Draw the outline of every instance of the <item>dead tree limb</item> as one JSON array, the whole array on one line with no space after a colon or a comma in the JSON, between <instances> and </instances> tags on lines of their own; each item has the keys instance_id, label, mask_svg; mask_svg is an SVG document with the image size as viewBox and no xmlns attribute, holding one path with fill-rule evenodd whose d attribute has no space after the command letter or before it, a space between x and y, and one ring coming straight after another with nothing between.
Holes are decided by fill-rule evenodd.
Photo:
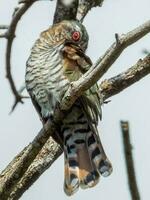
<instances>
[{"instance_id":1,"label":"dead tree limb","mask_svg":"<svg viewBox=\"0 0 150 200\"><path fill-rule=\"evenodd\" d=\"M15 100L11 111L13 111L18 103L23 103L23 99L27 97L22 96L17 89L11 72L12 69L11 64L11 60L12 46L14 41L16 29L19 21L26 11L31 7L34 2L39 1L37 0L19 0L18 4L20 4L15 8L12 20L9 26L3 25L0 26L0 29L6 29L8 30L4 33L0 34L0 38L5 38L7 39L6 56L6 76L8 79L13 94L15 98ZM84 13L84 17L92 7L100 6L104 0L93 0L92 2L88 0L89 1L79 0L80 4L78 7L78 0L74 0L70 1L72 3L68 6L67 6L63 4L64 0L58 0L54 17L54 23L61 21L63 19L76 19L77 11L79 9L81 13L81 9L83 15ZM83 10L83 6L84 4L84 8Z\"/></svg>"},{"instance_id":2,"label":"dead tree limb","mask_svg":"<svg viewBox=\"0 0 150 200\"><path fill-rule=\"evenodd\" d=\"M100 90L104 98L103 99L105 100L112 96L117 94L121 92L121 91L135 83L146 76L146 75L150 74L150 55L149 55L144 58L145 59L140 59L137 63L130 68L124 72L120 74L109 79L107 79L101 82L100 86Z\"/></svg>"},{"instance_id":3,"label":"dead tree limb","mask_svg":"<svg viewBox=\"0 0 150 200\"><path fill-rule=\"evenodd\" d=\"M116 60L118 58L125 48L139 40L139 39L143 37L148 33L150 32L150 20L145 23L137 28L123 35L119 38L119 44L118 41L117 41L111 45L111 46L102 57L100 57L94 65L78 80L72 83L66 93L63 99L62 100L63 107L60 107L64 110L65 110L71 107L75 101L83 92L89 88L95 83L103 76Z\"/></svg>"},{"instance_id":4,"label":"dead tree limb","mask_svg":"<svg viewBox=\"0 0 150 200\"><path fill-rule=\"evenodd\" d=\"M86 72L82 78L82 80L80 79L81 83L82 82L84 78L85 81L84 83L88 88L89 84L91 87L90 81L87 80L90 79L91 79L91 83L92 82L94 78L94 81L98 81L108 70L120 55L123 51L125 49L129 46L136 42L150 32L150 20L145 23L129 32L126 34L122 34L122 36L118 37L118 38L105 53L102 57L100 57L94 65L89 69L87 73ZM88 82L88 84L86 84L86 79ZM79 81L78 84L80 85ZM94 77L93 75L94 73Z\"/></svg>"},{"instance_id":5,"label":"dead tree limb","mask_svg":"<svg viewBox=\"0 0 150 200\"><path fill-rule=\"evenodd\" d=\"M57 158L61 155L62 151L62 150L58 144L54 141L52 137L50 137L44 146L35 159L29 167L28 169L17 184L15 185L14 186L11 193L10 192L9 198L12 200L19 199L26 190L42 175L44 171L50 167Z\"/></svg>"},{"instance_id":6,"label":"dead tree limb","mask_svg":"<svg viewBox=\"0 0 150 200\"><path fill-rule=\"evenodd\" d=\"M126 121L121 121L121 128L122 132L123 144L125 159L127 173L128 179L129 188L132 200L140 200L140 196L137 184L135 170L133 158L132 151L132 147L130 139L129 128L129 123Z\"/></svg>"},{"instance_id":7,"label":"dead tree limb","mask_svg":"<svg viewBox=\"0 0 150 200\"><path fill-rule=\"evenodd\" d=\"M28 188L34 183L45 170L50 167L57 158L61 155L62 151L62 150L58 144L51 138L47 141L47 142L31 165L27 170L20 180L15 186L10 196L12 199L16 199L14 198L19 195L19 196L23 194L26 190ZM100 84L101 90L102 88L101 93L104 99L105 100L106 100L110 97L117 94L122 91L147 75L150 74L150 56L148 56L138 62L128 70L125 72L117 76L110 79L106 80ZM4 170L3 175L4 176L6 176L6 173L10 174L9 170L7 173ZM9 164L12 166L15 164ZM47 148L48 146L52 148ZM106 82L106 84L103 83ZM112 91L112 96L111 94Z\"/></svg>"},{"instance_id":8,"label":"dead tree limb","mask_svg":"<svg viewBox=\"0 0 150 200\"><path fill-rule=\"evenodd\" d=\"M79 5L77 14L76 19L82 22L83 21L85 16L86 16L89 11L90 10L94 7L98 6L102 6L102 5L104 1L105 0L92 0L94 1L88 0L79 0Z\"/></svg>"},{"instance_id":9,"label":"dead tree limb","mask_svg":"<svg viewBox=\"0 0 150 200\"><path fill-rule=\"evenodd\" d=\"M55 128L54 129L55 124L52 123L54 122L48 122L48 124L46 124L45 128L42 129L38 135L30 145L24 150L22 152L16 161L9 165L9 167L4 170L0 177L1 188L0 191L3 191L3 193L0 193L3 197L6 190L8 195L8 189L12 188L11 189L11 193L16 196L18 192L20 196L22 191L23 192L47 169L62 152L61 148L59 147L57 143L53 141L53 145L50 145L51 143L51 138L48 142L48 145L52 146L52 147L56 150L51 152L51 150L49 151L50 155L56 155L47 163L46 164L45 161L48 152L43 149L42 150L41 149L51 134L53 133ZM122 90L129 86L134 83L137 78L134 77L139 75L139 79L150 73L150 56L148 56L142 60L137 64L134 66L130 68L130 75L132 74L132 78L129 79L133 81L128 81L129 75L128 73L123 73L127 75L122 76L118 76L119 81L123 88L117 88L119 89L117 93ZM63 118L63 116L60 110L58 112L58 109L55 113L55 123ZM43 158L43 163L40 168L38 164L38 159L34 160L38 154L44 157ZM103 87L102 94L104 99L108 99L107 87ZM113 83L114 87L118 81L115 77L115 81L111 82L111 86L113 89ZM140 73L140 77L139 74L135 73L135 67L137 72L139 71ZM12 183L12 179L14 184L11 188L9 183L13 184ZM44 167L44 162L47 167ZM39 172L39 167L41 173L37 173ZM58 118L56 119L57 116L59 116L59 120ZM125 83L126 87L123 87ZM113 96L116 93L112 93ZM41 150L41 154L38 152ZM109 96L110 98L110 94L109 92ZM143 69L143 74L142 72ZM13 192L16 191L15 193Z\"/></svg>"},{"instance_id":10,"label":"dead tree limb","mask_svg":"<svg viewBox=\"0 0 150 200\"><path fill-rule=\"evenodd\" d=\"M39 164L39 156L41 155L42 159L46 158L44 156L50 156L50 162L47 163L47 167L51 165L54 161L61 153L62 151L56 142L49 138L56 130L56 124L59 124L65 115L65 113L61 110L66 110L70 108L73 104L76 99L87 89L99 79L109 68L112 64L119 56L123 50L128 46L135 42L149 32L150 32L150 21L134 30L125 35L126 36L117 37L118 39L116 41L100 59L91 68L84 76L84 80L82 76L78 81L72 83L69 89L66 93L60 105L60 108L56 108L54 115L54 121L48 121L44 127L41 130L35 139L16 157L2 173L0 176L0 199L18 199L25 191L41 174L47 168L40 168L41 172L36 176L33 177L34 171L35 169L39 170L37 163ZM50 151L47 155L44 149L47 144L53 148L53 155ZM25 1L30 4L31 0ZM93 6L93 2L89 5ZM30 172L33 172L31 175L30 177ZM15 15L20 11L18 10ZM89 75L89 81L87 80ZM30 182L30 185L26 184ZM93 1L96 2L101 2L99 1ZM14 34L13 37L14 40Z\"/></svg>"},{"instance_id":11,"label":"dead tree limb","mask_svg":"<svg viewBox=\"0 0 150 200\"><path fill-rule=\"evenodd\" d=\"M7 39L6 54L6 76L10 84L11 89L13 94L14 94L15 98L15 102L12 108L12 110L14 109L18 102L24 103L23 102L22 100L24 97L18 93L17 89L12 76L11 69L11 59L12 47L15 36L16 28L18 24L19 21L24 14L31 6L35 1L36 0L29 0L31 1L26 3L20 4L20 6L16 8L12 18L12 20L10 24L7 28L7 30L5 34L5 38Z\"/></svg>"}]
</instances>

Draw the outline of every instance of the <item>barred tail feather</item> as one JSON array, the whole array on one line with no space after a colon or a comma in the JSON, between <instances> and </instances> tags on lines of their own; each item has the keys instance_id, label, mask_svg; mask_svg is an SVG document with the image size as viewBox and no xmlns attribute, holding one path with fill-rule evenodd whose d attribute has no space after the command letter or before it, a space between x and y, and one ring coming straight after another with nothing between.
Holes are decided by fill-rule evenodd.
<instances>
[{"instance_id":1,"label":"barred tail feather","mask_svg":"<svg viewBox=\"0 0 150 200\"><path fill-rule=\"evenodd\" d=\"M91 159L91 161L93 164L95 168L101 175L105 177L109 176L112 172L112 166L105 153L103 148L102 144L98 135L92 132L88 132L86 140L88 152L89 152L89 155Z\"/></svg>"},{"instance_id":2,"label":"barred tail feather","mask_svg":"<svg viewBox=\"0 0 150 200\"><path fill-rule=\"evenodd\" d=\"M79 172L80 186L83 190L84 189L88 188L93 187L99 182L99 178L100 178L99 174L95 169L93 163L91 161L90 156L86 145L86 141L85 144L81 147L83 148L78 148L78 156L79 168Z\"/></svg>"},{"instance_id":3,"label":"barred tail feather","mask_svg":"<svg viewBox=\"0 0 150 200\"><path fill-rule=\"evenodd\" d=\"M64 144L64 157L65 165L64 172L65 176L64 183L64 189L65 193L69 196L73 194L78 190L79 186L79 170L78 159L77 150L74 144L69 142L69 137L73 137L72 136L71 134L64 134L64 139L65 137Z\"/></svg>"},{"instance_id":4,"label":"barred tail feather","mask_svg":"<svg viewBox=\"0 0 150 200\"><path fill-rule=\"evenodd\" d=\"M95 186L99 181L100 175L107 176L112 172L112 167L106 156L99 138L98 137L95 133L93 133L88 127L87 132L82 132L82 131L86 131L86 129L80 130L81 132L74 132L70 133L71 129L67 129L64 133L64 144L65 166L65 174L64 189L65 193L69 196L73 194L78 190L79 186L83 189L89 188Z\"/></svg>"},{"instance_id":5,"label":"barred tail feather","mask_svg":"<svg viewBox=\"0 0 150 200\"><path fill-rule=\"evenodd\" d=\"M112 171L112 167L105 153L100 140L97 130L96 125L88 121L86 116L83 111L82 113L80 105L76 104L65 119L64 118L63 124L61 128L61 132L63 137L65 164L65 171L64 190L66 194L70 196L76 192L80 187L83 189L89 188L95 186L99 182L100 176L108 176Z\"/></svg>"},{"instance_id":6,"label":"barred tail feather","mask_svg":"<svg viewBox=\"0 0 150 200\"><path fill-rule=\"evenodd\" d=\"M64 133L64 148L65 168L65 172L64 189L65 193L69 196L72 195L78 190L79 186L83 189L95 186L98 183L99 179L99 174L95 169L93 165L89 156L89 152L88 152L85 139L86 133L82 133L70 134L68 129Z\"/></svg>"}]
</instances>

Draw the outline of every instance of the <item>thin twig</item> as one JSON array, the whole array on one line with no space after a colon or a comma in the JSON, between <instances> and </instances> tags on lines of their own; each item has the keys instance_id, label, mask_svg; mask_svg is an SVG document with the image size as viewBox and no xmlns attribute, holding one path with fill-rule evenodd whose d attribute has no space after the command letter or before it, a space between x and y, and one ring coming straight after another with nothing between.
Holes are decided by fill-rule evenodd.
<instances>
[{"instance_id":1,"label":"thin twig","mask_svg":"<svg viewBox=\"0 0 150 200\"><path fill-rule=\"evenodd\" d=\"M20 181L16 184L14 189L15 193L13 192L12 195L21 195L26 189L27 188L33 184L46 169L51 166L54 161L61 155L62 151L62 150L54 140L53 142L52 138L48 140L44 146L52 146L54 150L53 151L53 155L56 155L52 158L47 160L47 157L51 158L50 157L52 153L50 149L50 152L46 147L46 153L44 148L43 147L39 155L37 156L41 156L39 162L36 158L33 162L29 168L22 177ZM109 81L112 79L108 79L108 83L110 82L110 84L107 84L104 88L104 84L101 84L103 89L100 92L104 99L105 100L107 100L110 96L111 98L111 93L112 91L112 96L117 94L122 91L129 86L130 86L135 83L135 80L139 80L145 76L150 73L150 58L147 57L143 59L143 61L137 63L124 73L112 78L113 81ZM110 88L116 88L115 92L114 93L114 89L108 89L110 85ZM3 175L6 176L6 172L4 171ZM141 74L138 74L138 70L139 72ZM149 63L147 66L147 62ZM26 147L29 148L29 147L30 146ZM14 167L11 168L14 169ZM126 87L123 86L125 85Z\"/></svg>"},{"instance_id":2,"label":"thin twig","mask_svg":"<svg viewBox=\"0 0 150 200\"><path fill-rule=\"evenodd\" d=\"M87 81L87 76L90 80L92 76L93 78L93 74L95 74L94 80L98 81L108 70L111 66L113 64L123 51L125 49L132 44L136 42L150 32L150 20L145 23L129 32L127 34L123 34L123 35L119 37L119 44L118 42L114 42L111 46L102 57L101 56L98 60L83 77L84 80ZM81 78L80 80L82 81ZM90 82L89 83L90 85Z\"/></svg>"},{"instance_id":3,"label":"thin twig","mask_svg":"<svg viewBox=\"0 0 150 200\"><path fill-rule=\"evenodd\" d=\"M72 83L66 93L63 99L62 100L62 105L63 105L62 109L65 110L71 107L75 101L83 92L89 88L95 83L103 76L116 60L120 55L123 51L126 48L140 39L150 32L150 20L145 23L137 28L121 36L120 35L119 43L115 42L111 46L102 57L100 57L94 65L78 80Z\"/></svg>"},{"instance_id":4,"label":"thin twig","mask_svg":"<svg viewBox=\"0 0 150 200\"><path fill-rule=\"evenodd\" d=\"M36 0L33 0L28 3L21 5L17 11L16 11L8 28L7 33L7 39L6 56L6 77L7 77L10 84L11 89L15 97L15 102L12 109L13 110L17 104L18 102L23 103L22 99L24 98L18 92L16 88L16 86L13 79L11 71L11 59L12 47L15 36L16 28L18 24L19 21L24 14L35 1Z\"/></svg>"},{"instance_id":5,"label":"thin twig","mask_svg":"<svg viewBox=\"0 0 150 200\"><path fill-rule=\"evenodd\" d=\"M52 135L56 130L56 125L57 123L58 125L65 115L64 114L59 108L56 108L54 116L54 121L48 121L44 127L39 133L32 143L29 144L24 153L20 155L19 159L17 161L17 166L16 164L14 168L9 167L10 171L9 175L6 173L6 177L5 174L6 171L7 173L7 167L4 171L1 177L0 178L0 193L1 197L6 197L5 199L13 192L15 187L21 180L27 171L29 167L41 150L43 146L44 146L50 135ZM78 81L71 84L71 86L65 96L65 97L61 103L60 107L64 109L69 109L69 107L73 104L77 97L81 95L83 91L85 91L89 87L97 81L98 77L101 77L108 69L112 64L119 56L124 48L129 45L136 41L142 37L147 33L150 31L150 23L146 23L149 24L144 26L145 29L143 30L143 26L139 28L140 29L129 33L128 37L125 38L121 37L123 39L124 43L121 40L121 47L120 44L115 46L112 45L111 47L105 54L91 69L91 71L93 75L89 77L91 78L88 83L87 78L86 80L82 82L82 78L78 80ZM100 73L98 71L101 65L101 68ZM68 96L68 94L72 94L72 96ZM92 77L93 79L93 83L91 81ZM59 147L55 153L60 149ZM125 40L125 39L131 39L126 41ZM56 158L54 157L51 162ZM106 64L110 64L107 67ZM88 76L88 73L84 75ZM76 96L73 95L75 94ZM51 139L50 142L51 144Z\"/></svg>"},{"instance_id":6,"label":"thin twig","mask_svg":"<svg viewBox=\"0 0 150 200\"><path fill-rule=\"evenodd\" d=\"M30 98L27 94L27 96L22 95L23 91L26 89L25 82L20 88L18 91L18 92L22 98L23 99L30 99ZM12 113L18 104L18 101L15 101L10 112L10 115Z\"/></svg>"},{"instance_id":7,"label":"thin twig","mask_svg":"<svg viewBox=\"0 0 150 200\"><path fill-rule=\"evenodd\" d=\"M130 140L129 128L129 124L128 121L121 121L120 124L121 124L122 136L123 140L123 144L125 159L127 174L128 178L128 182L131 196L132 200L140 200L140 196L137 184L136 177L135 169L134 164L132 152L132 146Z\"/></svg>"},{"instance_id":8,"label":"thin twig","mask_svg":"<svg viewBox=\"0 0 150 200\"><path fill-rule=\"evenodd\" d=\"M91 74L88 74L90 70L77 81L71 84L71 85L65 95L65 96L60 104L61 109L57 108L55 111L54 116L54 121L48 121L44 127L30 145L30 148L29 148L27 153L23 156L20 162L16 168L14 170L12 174L8 179L1 183L1 191L4 196L4 192L10 190L21 178L31 164L50 136L50 135L56 131L56 124L59 124L60 122L64 117L64 112L62 112L62 110L66 110L70 108L78 97L86 90L92 86L98 79L98 77L101 77L104 72L105 71L104 66L108 65L107 70L111 65L119 56L125 47L126 47L130 44L133 43L150 31L150 22L146 23L142 26L127 34L122 38L120 38L120 44L118 45L112 45L110 49L108 51L108 56L105 52L105 56L102 57L104 58L99 59L99 63L97 62L92 68ZM8 183L13 183L11 188ZM10 193L7 192L6 196ZM16 175L17 173L17 177L16 179ZM116 53L117 55L114 54Z\"/></svg>"},{"instance_id":9,"label":"thin twig","mask_svg":"<svg viewBox=\"0 0 150 200\"><path fill-rule=\"evenodd\" d=\"M25 177L29 174L26 171L35 158L38 154L42 147L45 143L51 134L54 132L55 128L57 122L62 120L64 117L64 113L62 113L58 108L55 112L54 117L54 122L48 122L38 135L34 140L27 148L26 153L23 153L19 161L17 159L17 165L15 166L10 169L8 178L6 180L7 172L7 167L0 178L0 182L1 188L2 193L0 192L0 195L4 195L4 191L7 191L7 196L8 194L8 190L10 190L10 194L13 191L12 188L16 187L19 189L16 189L16 193L22 191L22 194L28 186L23 184L21 180L25 180L24 184L30 183L31 184L38 178L40 174L39 173L35 179L34 175L36 172L36 168L39 169L38 165L34 167L34 171L33 172L31 168L30 175L30 177L29 177ZM141 69L145 72L143 74L141 70L140 75L136 73L132 73L131 71L135 72L135 68L133 66L130 70L130 76L132 74L133 75L131 79L136 80L135 76L141 76L138 80L146 75L145 71L146 67L147 74L149 73L149 65L148 63L148 67L147 64L148 61L149 64L150 58L148 56L140 62L139 61L138 66L136 63L136 71L140 71ZM123 89L119 87L118 90L121 91L127 87L127 85L131 85L132 82L132 85L135 81L128 80L129 76L128 72L126 75L122 76L118 76L119 81L121 85L122 85ZM106 92L104 87L102 91L101 90L102 95L105 100L108 98L107 87L106 88ZM58 157L62 152L62 151L58 146L58 148L55 153ZM42 174L46 169L47 168L43 168L44 162L43 164L40 169ZM53 158L48 164L47 162L47 166L50 166L53 162ZM43 152L43 159L45 160L47 155ZM115 82L115 81L111 84L114 85L118 82L117 77L116 78L116 83ZM54 143L54 146L57 146L57 143ZM122 80L123 84L121 84L121 78ZM126 87L123 87L124 85L125 83ZM116 94L112 92L112 95ZM7 183L11 183L11 187L9 184ZM147 66L144 68L144 65ZM20 188L21 183L22 187ZM109 92L109 96L110 98L110 94ZM17 175L17 178L13 178L16 177ZM149 58L149 60L146 59ZM59 151L59 153L56 152ZM55 157L54 160L56 159Z\"/></svg>"},{"instance_id":10,"label":"thin twig","mask_svg":"<svg viewBox=\"0 0 150 200\"><path fill-rule=\"evenodd\" d=\"M98 6L102 6L102 5L104 1L105 0L91 0L93 1L89 0L79 0L79 5L76 19L82 22L89 11L90 10L94 7Z\"/></svg>"}]
</instances>

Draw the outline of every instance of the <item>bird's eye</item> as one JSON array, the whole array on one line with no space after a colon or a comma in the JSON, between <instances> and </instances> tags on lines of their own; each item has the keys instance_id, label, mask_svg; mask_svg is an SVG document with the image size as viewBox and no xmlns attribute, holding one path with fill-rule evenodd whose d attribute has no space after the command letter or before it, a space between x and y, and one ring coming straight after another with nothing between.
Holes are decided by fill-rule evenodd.
<instances>
[{"instance_id":1,"label":"bird's eye","mask_svg":"<svg viewBox=\"0 0 150 200\"><path fill-rule=\"evenodd\" d=\"M74 41L78 41L80 38L80 32L76 31L72 33L72 38Z\"/></svg>"}]
</instances>

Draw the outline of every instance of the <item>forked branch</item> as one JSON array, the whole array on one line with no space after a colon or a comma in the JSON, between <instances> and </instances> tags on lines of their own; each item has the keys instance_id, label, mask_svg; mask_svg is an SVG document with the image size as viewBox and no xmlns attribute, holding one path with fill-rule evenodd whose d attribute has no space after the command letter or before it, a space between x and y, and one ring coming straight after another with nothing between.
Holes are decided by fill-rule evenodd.
<instances>
[{"instance_id":1,"label":"forked branch","mask_svg":"<svg viewBox=\"0 0 150 200\"><path fill-rule=\"evenodd\" d=\"M85 74L77 81L72 83L69 88L64 97L59 107L56 108L54 114L53 121L48 121L38 134L34 140L9 164L0 176L0 199L10 199L14 200L19 198L46 169L57 159L62 152L60 146L49 136L53 136L56 130L56 124L59 125L64 117L65 115L64 111L70 108L78 97L83 94L83 92L92 86L98 79L102 77L115 61L126 47L132 44L145 35L150 32L150 21L149 21L128 33L120 37L116 33L116 41L97 62L93 65L89 71ZM110 79L104 81L101 85L101 92L104 100L118 93L135 82L139 80L143 77L149 73L150 62L150 58L148 55L146 58L140 61L134 66L126 72ZM35 1L33 0L20 0L20 6L15 11L13 19L7 31L8 42L7 43L7 57L6 61L7 65L7 76L11 85L11 88L16 99L16 103L22 101L22 96L18 92L14 83L11 73L11 64L10 62L12 45L14 40L16 27L20 18ZM76 12L78 20L82 21L84 17L87 13L92 7L100 5L103 1L101 0L88 1L80 0L78 10L75 6L74 12L69 15L74 17ZM65 13L61 16L59 11L60 9L60 4L64 0L58 1L57 8L58 9L55 16L54 22L65 19ZM129 74L131 74L134 76L130 78ZM78 3L75 0L71 3Z\"/></svg>"},{"instance_id":2,"label":"forked branch","mask_svg":"<svg viewBox=\"0 0 150 200\"><path fill-rule=\"evenodd\" d=\"M97 72L96 68L101 68L105 62L103 61L108 60L109 62L109 56L111 57L113 55L111 52L107 58L106 53L105 52L105 56L104 56L100 59L99 60L101 64L97 63L93 69L94 69L93 75L89 81L89 82L81 77L75 84L73 89L71 90L69 87L69 99L68 96L68 91L66 94L63 100L60 105L60 107L56 108L54 115L54 120L52 121L48 121L44 127L33 141L25 150L25 153L21 154L21 155L17 161L17 163L13 169L8 172L12 175L8 176L7 174L7 180L6 181L7 168L3 173L1 179L0 177L1 189L2 193L0 193L0 194L4 196L5 195L5 191L7 191L6 195L11 194L14 190L15 186L16 187L18 188L18 184L20 185L26 176L26 174L28 175L27 171L30 170L29 166L33 163L37 155L38 155L49 138L56 130L55 128L57 123L58 125L64 117L65 113L59 108L65 108L65 110L69 109L76 99L78 95L79 96L89 87L97 81L97 78L95 79L98 75L94 76ZM139 62L138 63L136 72L141 69L141 75L139 79L143 77L147 74L149 73L150 62L150 58L148 55L147 57ZM133 78L134 82L130 82L126 81L126 87L130 85L135 82L135 78L134 75L140 75L136 73L135 74L135 70L133 66L130 70L130 73L133 69L134 73ZM55 153L54 151L53 153L58 157L61 153L60 147L59 146ZM104 99L107 99L105 90L104 88L102 93ZM47 166L50 166L56 158L56 157L49 162ZM124 81L124 83L127 76L122 76L122 81ZM122 90L122 88L118 88L118 92ZM110 63L108 69L112 63L111 61L106 64ZM54 146L58 146L57 145L54 141ZM146 72L142 73L142 72L146 69ZM117 83L114 80L113 84ZM101 77L101 73L99 73L100 78ZM142 32L141 37L144 35ZM132 40L133 43L136 40ZM90 82L92 78L93 82ZM20 189L15 191L19 191L20 193ZM45 169L41 171L42 173ZM36 179L33 179L33 183L34 181ZM11 183L11 188L9 183ZM135 30L139 30L140 29L135 29ZM57 151L58 151L60 152L58 154ZM13 180L13 184L12 185L12 180ZM118 56L121 54L117 54ZM78 82L80 83L78 86ZM120 48L120 46L117 47ZM79 89L82 88L82 90ZM7 192L10 191L10 193ZM135 33L137 36L136 32ZM117 52L118 53L119 49ZM109 97L111 96L110 94Z\"/></svg>"},{"instance_id":3,"label":"forked branch","mask_svg":"<svg viewBox=\"0 0 150 200\"><path fill-rule=\"evenodd\" d=\"M6 76L10 84L11 89L13 94L15 97L15 102L12 108L13 111L14 109L18 102L19 102L23 103L22 99L24 98L17 90L14 80L12 76L11 69L12 69L11 64L11 59L12 47L15 36L16 28L18 24L19 21L24 14L35 1L35 0L30 1L21 4L16 8L12 18L12 20L9 26L4 26L2 27L8 30L2 35L0 37L3 37L7 39L6 54Z\"/></svg>"},{"instance_id":4,"label":"forked branch","mask_svg":"<svg viewBox=\"0 0 150 200\"><path fill-rule=\"evenodd\" d=\"M60 146L50 137L38 155L24 174L14 187L10 195L11 199L16 199L22 195L40 176L44 171L48 169L58 157L62 154L62 150ZM122 91L126 88L129 87L137 81L149 74L150 74L150 56L148 56L141 60L139 61L133 66L123 73L115 77L109 78L111 79L106 80L100 84L101 91L102 97L103 95L104 100L106 100L110 97L117 94ZM6 174L11 174L8 170L3 172L3 176L7 177L6 176ZM13 163L10 163L11 167L17 164L18 160ZM10 170L13 168L9 168L9 170ZM21 159L21 155L20 157L20 161ZM111 94L112 91L112 96Z\"/></svg>"},{"instance_id":5,"label":"forked branch","mask_svg":"<svg viewBox=\"0 0 150 200\"><path fill-rule=\"evenodd\" d=\"M145 59L140 59L137 63L130 68L124 72L121 73L116 76L113 77L109 79L107 79L101 82L100 87L100 91L103 96L103 99L104 101L110 97L119 93L130 86L146 76L150 74L150 55L149 55L144 58Z\"/></svg>"}]
</instances>

